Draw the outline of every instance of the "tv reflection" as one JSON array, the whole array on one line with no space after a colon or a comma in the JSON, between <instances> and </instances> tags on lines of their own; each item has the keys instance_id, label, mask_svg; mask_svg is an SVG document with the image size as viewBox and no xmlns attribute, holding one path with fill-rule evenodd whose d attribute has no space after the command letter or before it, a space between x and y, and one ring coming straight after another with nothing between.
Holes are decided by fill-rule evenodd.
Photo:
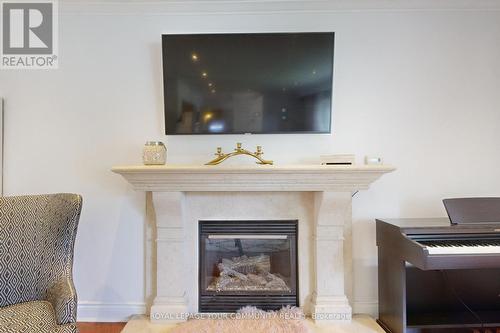
<instances>
[{"instance_id":1,"label":"tv reflection","mask_svg":"<svg viewBox=\"0 0 500 333\"><path fill-rule=\"evenodd\" d=\"M299 132L305 129L320 131L328 131L330 119L330 91L310 91L306 94L302 91L281 89L273 91L268 91L263 94L249 89L238 91L219 92L217 96L210 95L206 100L195 97L200 96L194 87L190 93L186 93L180 104L179 116L176 126L176 133L183 134L211 134L234 133L264 133Z\"/></svg>"},{"instance_id":2,"label":"tv reflection","mask_svg":"<svg viewBox=\"0 0 500 333\"><path fill-rule=\"evenodd\" d=\"M201 113L201 119L202 119L200 131L202 132L217 133L223 133L226 128L226 118L224 115L224 110L220 109L216 109L206 108Z\"/></svg>"}]
</instances>

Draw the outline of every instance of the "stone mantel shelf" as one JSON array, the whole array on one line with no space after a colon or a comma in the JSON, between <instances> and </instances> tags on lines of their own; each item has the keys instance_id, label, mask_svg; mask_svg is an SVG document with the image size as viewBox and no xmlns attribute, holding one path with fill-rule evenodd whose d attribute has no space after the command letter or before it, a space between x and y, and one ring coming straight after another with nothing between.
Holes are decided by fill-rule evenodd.
<instances>
[{"instance_id":1,"label":"stone mantel shelf","mask_svg":"<svg viewBox=\"0 0 500 333\"><path fill-rule=\"evenodd\" d=\"M309 165L231 166L179 165L149 166L138 165L134 166L119 166L112 168L112 171L121 175L139 191L169 192L244 191L324 191L351 192L368 189L370 184L386 173L393 172L395 168L383 165L360 165L344 166Z\"/></svg>"}]
</instances>

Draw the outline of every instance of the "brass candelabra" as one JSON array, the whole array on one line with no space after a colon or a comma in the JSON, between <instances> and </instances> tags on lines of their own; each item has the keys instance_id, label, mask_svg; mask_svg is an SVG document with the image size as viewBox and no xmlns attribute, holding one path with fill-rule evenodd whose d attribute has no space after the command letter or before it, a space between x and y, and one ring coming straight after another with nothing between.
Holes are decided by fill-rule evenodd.
<instances>
[{"instance_id":1,"label":"brass candelabra","mask_svg":"<svg viewBox=\"0 0 500 333\"><path fill-rule=\"evenodd\" d=\"M273 165L273 160L266 160L261 157L264 154L262 150L262 146L257 146L256 152L251 152L247 150L242 148L242 144L237 142L237 146L233 152L227 154L223 153L221 147L217 147L216 158L205 164L208 165L216 165L221 163L231 157L239 155L247 155L256 158L258 161L255 163L263 165Z\"/></svg>"}]
</instances>

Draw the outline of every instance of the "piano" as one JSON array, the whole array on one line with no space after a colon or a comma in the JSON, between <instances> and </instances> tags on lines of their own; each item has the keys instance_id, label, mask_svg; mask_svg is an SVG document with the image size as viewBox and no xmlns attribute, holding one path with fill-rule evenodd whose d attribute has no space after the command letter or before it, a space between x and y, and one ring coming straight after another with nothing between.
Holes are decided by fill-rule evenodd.
<instances>
[{"instance_id":1,"label":"piano","mask_svg":"<svg viewBox=\"0 0 500 333\"><path fill-rule=\"evenodd\" d=\"M378 251L379 309L379 323L386 332L396 333L469 332L485 332L500 333L500 198L460 198L444 200L449 218L411 219L376 219L376 230Z\"/></svg>"}]
</instances>

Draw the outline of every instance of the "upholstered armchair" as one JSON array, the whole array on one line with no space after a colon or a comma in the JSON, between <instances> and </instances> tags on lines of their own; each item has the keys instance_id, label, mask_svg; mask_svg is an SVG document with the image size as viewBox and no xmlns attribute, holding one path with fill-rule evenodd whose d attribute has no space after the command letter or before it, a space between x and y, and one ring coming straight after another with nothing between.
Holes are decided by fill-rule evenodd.
<instances>
[{"instance_id":1,"label":"upholstered armchair","mask_svg":"<svg viewBox=\"0 0 500 333\"><path fill-rule=\"evenodd\" d=\"M76 324L77 298L72 278L73 255L75 238L82 204L81 196L73 194L53 194L49 195L41 195L6 197L0 198L0 333L22 333L71 333L78 332Z\"/></svg>"}]
</instances>

